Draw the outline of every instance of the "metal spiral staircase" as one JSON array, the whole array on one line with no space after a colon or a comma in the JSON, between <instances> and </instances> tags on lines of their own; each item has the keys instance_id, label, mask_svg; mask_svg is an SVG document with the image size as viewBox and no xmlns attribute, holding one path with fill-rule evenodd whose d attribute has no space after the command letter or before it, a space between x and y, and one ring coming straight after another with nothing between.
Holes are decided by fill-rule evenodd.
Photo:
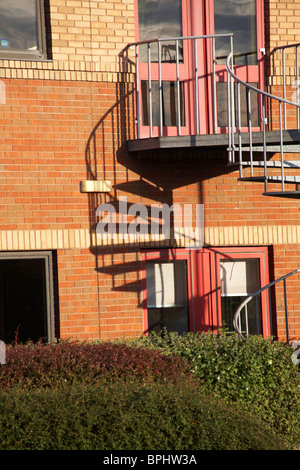
<instances>
[{"instance_id":1,"label":"metal spiral staircase","mask_svg":"<svg viewBox=\"0 0 300 470\"><path fill-rule=\"evenodd\" d=\"M298 51L300 44L293 44L279 48L282 54L283 82L283 98L264 92L241 80L235 74L233 68L233 52L227 57L226 66L230 79L230 85L228 85L228 98L229 102L228 115L228 135L229 139L228 152L228 164L239 165L239 181L261 182L265 185L263 195L293 198L300 198L300 160L295 157L300 154L300 128L299 79ZM245 299L234 313L233 322L234 329L240 337L245 338L250 334L262 334L262 322L268 323L268 336L273 339L273 319L275 307L271 300L275 298L275 289L282 289L285 337L287 343L290 343L288 302L287 297L287 279L300 273L300 269L296 269L265 286ZM295 49L295 57L296 71L295 78L296 90L294 94L296 101L286 100L286 83L285 56L286 50L291 48ZM261 114L261 128L257 131L252 124L250 93L256 93L259 99ZM245 87L246 91L248 112L246 133L241 124L241 87ZM275 108L277 112L276 130L270 130L270 121ZM262 318L261 302L265 302L266 319ZM292 346L298 349L300 341L296 341ZM249 319L252 314L252 327ZM288 155L292 155L292 159L288 159Z\"/></svg>"},{"instance_id":2,"label":"metal spiral staircase","mask_svg":"<svg viewBox=\"0 0 300 470\"><path fill-rule=\"evenodd\" d=\"M228 118L229 122L228 131L229 142L228 149L228 164L239 165L239 181L264 182L264 190L263 195L296 198L300 198L300 160L294 159L296 154L300 154L300 119L298 49L299 44L293 44L282 48L283 60L283 97L279 97L256 88L240 79L235 75L233 67L233 52L228 55L226 65L227 71L230 77ZM295 48L296 61L296 93L295 91L296 102L286 99L285 52L287 48ZM251 107L250 93L257 93L261 117L260 129L254 128ZM245 87L247 99L247 126L241 124L241 87ZM289 154L293 154L293 159L288 158ZM271 159L275 154L275 158Z\"/></svg>"}]
</instances>

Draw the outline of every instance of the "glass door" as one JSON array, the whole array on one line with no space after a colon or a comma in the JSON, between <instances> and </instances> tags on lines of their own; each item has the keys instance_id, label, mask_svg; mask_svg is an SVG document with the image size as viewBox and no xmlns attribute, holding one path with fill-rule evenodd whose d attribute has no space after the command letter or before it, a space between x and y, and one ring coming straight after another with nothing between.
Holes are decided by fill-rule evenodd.
<instances>
[{"instance_id":1,"label":"glass door","mask_svg":"<svg viewBox=\"0 0 300 470\"><path fill-rule=\"evenodd\" d=\"M190 36L192 32L191 16L192 5L190 0L135 0L137 41L146 43L138 47L139 53L138 69L140 90L139 95L140 127L140 137L149 137L161 135L190 135L195 133L193 117L194 113L192 109L195 102L193 80L193 40L181 38ZM204 63L202 55L200 69Z\"/></svg>"},{"instance_id":2,"label":"glass door","mask_svg":"<svg viewBox=\"0 0 300 470\"><path fill-rule=\"evenodd\" d=\"M218 35L226 33L233 33L233 62L234 72L238 78L260 89L264 89L264 72L263 61L265 52L264 45L263 0L257 0L216 0L205 0L206 22L207 34L213 34ZM227 83L226 59L230 51L230 41L226 38L216 38L215 45L216 94L217 110L216 123L219 131L225 131L228 126ZM260 129L260 101L257 93L252 92L247 96L246 88L241 86L239 97L235 84L234 97L236 103L239 98L241 106L241 128L247 129L249 107L251 111L252 128ZM213 110L210 114L210 127L213 127ZM236 114L235 119L236 126L239 120ZM207 68L212 67L212 63L208 63Z\"/></svg>"},{"instance_id":3,"label":"glass door","mask_svg":"<svg viewBox=\"0 0 300 470\"><path fill-rule=\"evenodd\" d=\"M140 137L146 137L207 134L218 132L226 132L228 127L227 82L226 59L230 51L230 42L229 33L233 33L234 72L242 80L260 89L264 89L264 29L263 0L135 0L136 26L136 40L145 44L138 46L138 60L137 67L139 92L138 99ZM261 106L256 92L251 92L248 99L245 88L241 86L241 127L246 130L250 102L251 112L252 128L258 130L260 125ZM224 35L215 39L203 36Z\"/></svg>"}]
</instances>

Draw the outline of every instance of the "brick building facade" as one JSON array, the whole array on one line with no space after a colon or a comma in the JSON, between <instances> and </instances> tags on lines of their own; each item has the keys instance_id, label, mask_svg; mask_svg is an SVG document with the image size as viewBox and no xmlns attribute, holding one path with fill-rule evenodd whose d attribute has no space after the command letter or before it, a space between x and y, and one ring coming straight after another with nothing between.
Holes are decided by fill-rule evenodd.
<instances>
[{"instance_id":1,"label":"brick building facade","mask_svg":"<svg viewBox=\"0 0 300 470\"><path fill-rule=\"evenodd\" d=\"M185 140L175 134L164 140L156 136L138 139L136 132L136 68L135 48L126 46L140 40L138 15L147 3L133 0L47 0L43 4L27 0L26 6L37 3L39 9L40 41L34 53L11 47L4 36L0 52L1 105L0 202L0 336L10 342L16 335L23 339L45 337L51 341L56 337L95 340L140 335L163 316L168 327L194 331L216 329L226 320L222 272L226 274L240 260L241 278L250 272L247 282L255 290L300 267L299 200L297 186L290 197L265 195L262 181L240 180L238 165L228 165L228 144L217 145L214 136L207 144L205 132L196 139ZM98 220L96 210L101 204L110 203L116 207L125 196L128 205L143 204L148 208L154 204L202 204L204 208L204 246L193 251L181 240L176 243L164 240L122 238L101 240L96 232ZM260 35L264 50L259 62L263 75L263 90L292 98L295 93L296 61L287 53L285 57L286 75L284 83L282 56L275 48L296 42L300 27L300 1L257 0L256 7L262 27ZM296 275L288 281L289 339L300 339L299 279ZM285 309L283 291L278 288L273 298L277 313L270 320L267 306L266 318L261 318L263 333L269 335L271 322L275 336L286 338ZM211 1L182 0L182 14L191 20L194 7L201 17L200 34L210 34ZM235 297L228 319L239 302L252 292L233 288L227 297ZM149 303L151 289L157 290L155 303ZM172 298L167 306L161 297L168 293ZM7 17L22 15L12 7ZM289 154L289 160L298 160L296 151ZM162 267L164 271L159 280L156 273ZM275 120L276 109L269 107ZM162 282L169 282L166 291ZM274 151L270 160L277 158Z\"/></svg>"}]
</instances>

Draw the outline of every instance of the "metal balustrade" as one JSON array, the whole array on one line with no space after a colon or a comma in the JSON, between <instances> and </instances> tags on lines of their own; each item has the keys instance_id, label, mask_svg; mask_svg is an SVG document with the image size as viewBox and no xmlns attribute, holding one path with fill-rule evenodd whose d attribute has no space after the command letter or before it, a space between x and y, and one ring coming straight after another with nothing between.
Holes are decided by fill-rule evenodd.
<instances>
[{"instance_id":1,"label":"metal balustrade","mask_svg":"<svg viewBox=\"0 0 300 470\"><path fill-rule=\"evenodd\" d=\"M291 148L287 148L284 139L283 132L289 129L287 122L287 104L290 108L295 110L295 116L299 116L300 104L284 98L279 97L256 88L237 77L232 68L232 52L227 56L226 68L231 78L231 82L237 84L237 92L238 98L236 103L232 90L232 85L230 88L229 114L230 118L229 123L229 134L231 134L229 145L229 163L239 163L239 168L240 178L244 179L243 171L245 167L250 167L250 177L245 178L251 181L263 181L265 188L265 194L273 194L268 191L268 182L281 183L281 195L287 194L285 184L296 184L300 183L300 177L293 174L286 175L286 169L291 168L294 170L300 169L299 161L295 161L285 162L284 155L288 152L300 152L299 138ZM262 115L261 122L262 146L253 146L253 131L250 98L250 90L260 96L261 102ZM278 106L279 114L278 118L277 141L277 146L269 145L267 139L267 132L270 128L267 116L272 114L272 106L275 102ZM240 90L241 86L245 87L247 93L248 109L247 132L242 133L241 129L240 112ZM271 152L280 153L280 158L275 165L274 161L270 162L267 155ZM255 177L254 172L254 168L263 168L263 175ZM264 160L254 161L254 152L260 152ZM280 171L278 175L270 174L270 167L272 170L277 167ZM233 118L237 108L238 123L236 123ZM293 192L299 197L300 193L298 190ZM298 130L295 125L291 128ZM236 152L238 152L238 159L236 159Z\"/></svg>"},{"instance_id":2,"label":"metal balustrade","mask_svg":"<svg viewBox=\"0 0 300 470\"><path fill-rule=\"evenodd\" d=\"M141 75L140 71L141 65L141 47L146 46L147 50L147 68L148 72L146 76L142 78L148 82L149 109L148 108L149 134L150 139L153 135L153 80L152 71L153 65L157 68L159 95L159 135L163 136L163 81L168 81L172 80L176 85L176 107L177 135L180 136L182 126L181 122L182 112L180 101L180 83L193 83L194 89L194 103L189 102L189 113L193 108L194 114L191 119L195 130L192 135L200 135L199 114L199 80L203 78L210 80L212 108L213 134L218 132L217 117L217 103L216 88L217 80L216 65L218 59L223 59L223 57L216 58L216 40L220 38L228 38L228 45L233 57L233 33L224 34L193 36L186 36L167 38L160 38L128 44L122 53L123 54L133 48L135 52L135 75L136 81L135 85L136 105L136 139L140 139L141 135L141 121L142 119L140 105L141 92ZM200 76L199 69L199 42L205 50L205 64L209 64L209 74L205 76ZM169 61L162 60L162 52L165 43L167 44L174 43L173 50L173 58ZM186 50L185 46L187 42L190 48L187 54L188 58L183 57L184 63L184 73L180 72L181 55L179 46L182 42L183 56ZM162 69L166 63L175 65L175 73L166 77ZM154 60L151 49L155 43L157 49ZM228 99L229 97L229 81L228 83ZM223 69L226 71L225 64Z\"/></svg>"},{"instance_id":3,"label":"metal balustrade","mask_svg":"<svg viewBox=\"0 0 300 470\"><path fill-rule=\"evenodd\" d=\"M268 302L268 308L266 308L267 315L266 322L270 322L270 327L269 335L272 339L273 335L272 325L273 321L272 290L272 287L282 282L283 286L284 308L285 318L286 342L290 343L289 328L289 316L288 312L287 289L287 279L292 276L300 272L300 268L293 271L270 283L254 293L248 296L241 304L236 311L233 318L233 323L234 329L242 338L246 338L249 334L249 325L247 315L247 306L251 300L255 300L255 310L257 322L257 326L260 321L260 310L259 306L260 302L259 296L265 291L267 291L267 296L264 301ZM257 329L256 334L262 334L258 325ZM243 322L244 326L244 331L241 326ZM242 320L242 314L244 317Z\"/></svg>"}]
</instances>

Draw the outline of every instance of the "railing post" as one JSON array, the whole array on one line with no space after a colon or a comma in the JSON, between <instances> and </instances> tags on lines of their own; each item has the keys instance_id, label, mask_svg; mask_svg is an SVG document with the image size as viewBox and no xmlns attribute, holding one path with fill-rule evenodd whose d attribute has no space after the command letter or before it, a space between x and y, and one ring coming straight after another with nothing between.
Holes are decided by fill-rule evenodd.
<instances>
[{"instance_id":1,"label":"railing post","mask_svg":"<svg viewBox=\"0 0 300 470\"><path fill-rule=\"evenodd\" d=\"M285 49L283 49L282 52L282 58L283 76L283 97L285 101L286 98L286 84L285 67ZM286 104L284 101L284 129L286 130Z\"/></svg>"},{"instance_id":2,"label":"railing post","mask_svg":"<svg viewBox=\"0 0 300 470\"><path fill-rule=\"evenodd\" d=\"M285 315L286 333L286 342L289 343L289 332L288 317L287 300L286 283L286 279L283 280L284 288L284 295L285 311Z\"/></svg>"},{"instance_id":3,"label":"railing post","mask_svg":"<svg viewBox=\"0 0 300 470\"><path fill-rule=\"evenodd\" d=\"M216 90L216 66L215 47L215 37L213 37L212 40L212 52L213 58L212 56L213 62L213 85L212 83L213 91L213 117L214 129L214 133L218 132L217 131L217 109Z\"/></svg>"},{"instance_id":4,"label":"railing post","mask_svg":"<svg viewBox=\"0 0 300 470\"><path fill-rule=\"evenodd\" d=\"M251 178L253 175L253 157L252 138L252 126L251 107L250 90L251 89L247 88L247 92L248 112L248 125L249 135L250 155L250 170Z\"/></svg>"},{"instance_id":5,"label":"railing post","mask_svg":"<svg viewBox=\"0 0 300 470\"><path fill-rule=\"evenodd\" d=\"M283 151L283 143L282 124L282 104L283 103L279 102L279 111L280 129L280 146L281 164L281 175L282 181L281 185L282 187L282 191L284 191L284 170Z\"/></svg>"},{"instance_id":6,"label":"railing post","mask_svg":"<svg viewBox=\"0 0 300 470\"><path fill-rule=\"evenodd\" d=\"M149 119L150 133L150 137L152 137L153 133L153 128L152 130L153 125L152 118L153 114L152 105L152 90L151 71L151 50L150 43L148 43L148 76L149 104Z\"/></svg>"},{"instance_id":7,"label":"railing post","mask_svg":"<svg viewBox=\"0 0 300 470\"><path fill-rule=\"evenodd\" d=\"M234 81L232 76L230 76L231 87L231 120L232 138L233 158L234 162L235 160L235 138L234 140L235 134L234 135L235 129L235 109L234 88ZM231 65L233 71L234 62L233 55L233 36L231 36L230 39L231 60Z\"/></svg>"},{"instance_id":8,"label":"railing post","mask_svg":"<svg viewBox=\"0 0 300 470\"><path fill-rule=\"evenodd\" d=\"M139 46L137 45L135 46L136 66L136 116L137 124L136 122L137 130L137 137L139 140L140 136L140 90L139 71Z\"/></svg>"},{"instance_id":9,"label":"railing post","mask_svg":"<svg viewBox=\"0 0 300 470\"><path fill-rule=\"evenodd\" d=\"M268 188L267 173L267 165L266 146L266 114L265 99L265 95L263 95L262 98L263 118L262 116L263 124L263 146L264 166L264 177L265 181L264 182L265 187L265 191L266 193Z\"/></svg>"},{"instance_id":10,"label":"railing post","mask_svg":"<svg viewBox=\"0 0 300 470\"><path fill-rule=\"evenodd\" d=\"M296 46L296 99L298 106L299 104L299 60L298 47L300 46ZM299 129L300 125L299 110L299 106L297 109L297 129Z\"/></svg>"},{"instance_id":11,"label":"railing post","mask_svg":"<svg viewBox=\"0 0 300 470\"><path fill-rule=\"evenodd\" d=\"M197 40L198 39L194 38L194 51L195 71L195 101L196 121L196 134L199 135L199 100L198 81L198 59L197 44Z\"/></svg>"},{"instance_id":12,"label":"railing post","mask_svg":"<svg viewBox=\"0 0 300 470\"><path fill-rule=\"evenodd\" d=\"M239 153L239 159L240 177L244 176L243 175L242 156L242 150L241 131L241 112L240 93L240 84L238 81L237 86L237 91L238 111L238 133Z\"/></svg>"},{"instance_id":13,"label":"railing post","mask_svg":"<svg viewBox=\"0 0 300 470\"><path fill-rule=\"evenodd\" d=\"M162 107L163 103L162 96L162 86L161 67L161 41L158 40L158 58L159 78L159 114L160 132L160 136L162 136L163 132L163 114Z\"/></svg>"},{"instance_id":14,"label":"railing post","mask_svg":"<svg viewBox=\"0 0 300 470\"><path fill-rule=\"evenodd\" d=\"M179 65L178 46L178 40L176 40L176 73L177 93L177 124L178 134L180 137L181 133L181 117L180 98L180 89L179 70Z\"/></svg>"}]
</instances>

